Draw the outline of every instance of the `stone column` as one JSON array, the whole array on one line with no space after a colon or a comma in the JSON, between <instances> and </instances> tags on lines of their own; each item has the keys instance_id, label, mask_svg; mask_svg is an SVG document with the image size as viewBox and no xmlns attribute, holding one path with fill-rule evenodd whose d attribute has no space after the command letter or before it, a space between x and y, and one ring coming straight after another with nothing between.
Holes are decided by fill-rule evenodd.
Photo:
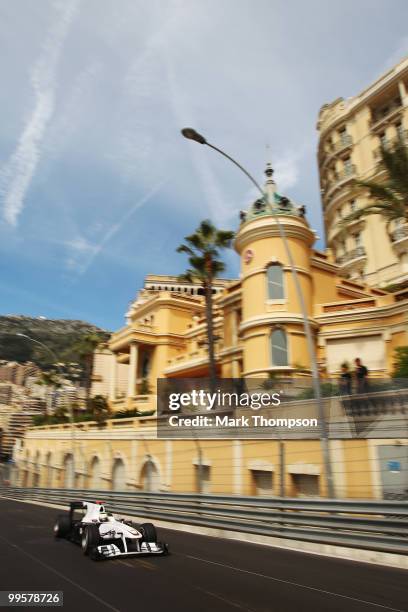
<instances>
[{"instance_id":1,"label":"stone column","mask_svg":"<svg viewBox=\"0 0 408 612\"><path fill-rule=\"evenodd\" d=\"M109 383L109 398L112 402L116 397L116 388L117 370L117 366L116 355L114 352L111 356L110 378Z\"/></svg>"},{"instance_id":2,"label":"stone column","mask_svg":"<svg viewBox=\"0 0 408 612\"><path fill-rule=\"evenodd\" d=\"M408 94L405 85L405 84L401 79L398 84L399 91L402 103L402 106L406 107L407 105L408 107Z\"/></svg>"},{"instance_id":3,"label":"stone column","mask_svg":"<svg viewBox=\"0 0 408 612\"><path fill-rule=\"evenodd\" d=\"M130 358L128 376L128 380L127 397L130 398L134 396L136 392L137 371L138 367L138 347L137 343L131 343L130 348Z\"/></svg>"},{"instance_id":4,"label":"stone column","mask_svg":"<svg viewBox=\"0 0 408 612\"><path fill-rule=\"evenodd\" d=\"M234 310L232 314L232 343L235 347L238 341L238 311Z\"/></svg>"},{"instance_id":5,"label":"stone column","mask_svg":"<svg viewBox=\"0 0 408 612\"><path fill-rule=\"evenodd\" d=\"M233 440L232 453L232 486L234 495L243 495L243 488L244 484L243 479L243 453L242 444L241 440Z\"/></svg>"}]
</instances>

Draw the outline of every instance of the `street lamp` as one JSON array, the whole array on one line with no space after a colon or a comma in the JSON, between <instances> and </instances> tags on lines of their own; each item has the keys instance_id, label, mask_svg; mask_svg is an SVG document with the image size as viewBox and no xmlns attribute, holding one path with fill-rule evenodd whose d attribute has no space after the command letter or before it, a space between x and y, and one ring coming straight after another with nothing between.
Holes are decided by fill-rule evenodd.
<instances>
[{"instance_id":1,"label":"street lamp","mask_svg":"<svg viewBox=\"0 0 408 612\"><path fill-rule=\"evenodd\" d=\"M24 338L40 346L48 352L52 357L61 377L64 377L65 374L62 365L58 362L58 358L54 351L48 346L42 342L31 337L26 334L22 333L16 333L16 336ZM73 475L75 475L75 438L74 419L72 406L69 402L69 414L71 425L71 451L73 459Z\"/></svg>"},{"instance_id":2,"label":"street lamp","mask_svg":"<svg viewBox=\"0 0 408 612\"><path fill-rule=\"evenodd\" d=\"M54 364L57 368L61 377L63 377L64 373L56 355L52 349L45 344L25 334L21 333L16 333L16 336L24 338L40 346L44 349L50 354L52 358L55 363Z\"/></svg>"},{"instance_id":3,"label":"street lamp","mask_svg":"<svg viewBox=\"0 0 408 612\"><path fill-rule=\"evenodd\" d=\"M45 344L25 334L21 333L15 333L16 336L24 338L34 343L39 345L47 351L52 357L60 373L60 375L63 375L62 369L60 364L58 363L58 359L56 355L52 349L51 349Z\"/></svg>"},{"instance_id":4,"label":"street lamp","mask_svg":"<svg viewBox=\"0 0 408 612\"><path fill-rule=\"evenodd\" d=\"M279 232L289 263L293 276L297 296L302 313L303 323L311 365L314 394L317 402L319 418L321 425L321 439L323 458L325 468L328 496L331 498L335 498L333 478L331 467L327 426L321 393L318 366L311 327L302 290L300 284L298 274L286 235L284 227L280 221L278 213L274 213L276 219ZM208 142L205 138L194 129L188 127L181 130L182 135L188 139L209 147L213 149L229 160L242 171L262 195L268 202L269 196L250 173L233 158L222 150Z\"/></svg>"}]
</instances>

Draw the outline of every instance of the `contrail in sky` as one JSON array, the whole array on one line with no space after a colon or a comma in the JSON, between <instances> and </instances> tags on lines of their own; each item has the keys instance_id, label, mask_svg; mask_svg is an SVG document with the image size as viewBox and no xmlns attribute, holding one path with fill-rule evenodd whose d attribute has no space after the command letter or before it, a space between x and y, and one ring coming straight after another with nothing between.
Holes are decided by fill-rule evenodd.
<instances>
[{"instance_id":1,"label":"contrail in sky","mask_svg":"<svg viewBox=\"0 0 408 612\"><path fill-rule=\"evenodd\" d=\"M15 150L0 173L0 197L3 202L3 218L11 225L16 226L19 217L24 207L24 201L39 162L41 158L42 149L42 143L46 129L54 113L57 76L57 67L65 39L79 6L79 0L68 2L59 0L53 4L57 15L56 21L46 37L40 56L30 72L30 79L34 95L34 106L30 115L20 136Z\"/></svg>"}]
</instances>

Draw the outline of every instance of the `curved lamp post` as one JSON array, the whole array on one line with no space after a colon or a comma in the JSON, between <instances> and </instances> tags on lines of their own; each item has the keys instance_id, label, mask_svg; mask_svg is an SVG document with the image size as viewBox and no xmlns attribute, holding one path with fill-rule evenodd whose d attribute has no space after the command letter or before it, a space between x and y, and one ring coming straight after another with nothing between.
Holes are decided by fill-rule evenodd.
<instances>
[{"instance_id":1,"label":"curved lamp post","mask_svg":"<svg viewBox=\"0 0 408 612\"><path fill-rule=\"evenodd\" d=\"M59 363L58 364L58 359L56 355L52 349L45 344L25 334L21 333L16 333L16 336L25 338L26 339L34 343L39 345L43 348L52 356L53 360L55 360L55 364L57 367L61 376L63 375L63 372L61 367Z\"/></svg>"},{"instance_id":2,"label":"curved lamp post","mask_svg":"<svg viewBox=\"0 0 408 612\"><path fill-rule=\"evenodd\" d=\"M63 377L64 373L62 368L58 361L58 357L50 347L43 343L25 334L21 333L16 333L16 336L24 338L40 346L48 352L52 357L59 372L61 377ZM73 461L73 479L75 479L75 429L73 412L71 403L69 405L69 414L71 425L71 450Z\"/></svg>"},{"instance_id":3,"label":"curved lamp post","mask_svg":"<svg viewBox=\"0 0 408 612\"><path fill-rule=\"evenodd\" d=\"M298 274L286 235L284 227L280 221L278 214L275 214L278 228L293 276L297 296L301 310L303 319L303 324L306 337L311 366L314 395L317 401L319 418L321 426L321 442L326 478L328 497L335 498L333 477L331 466L327 425L324 413L324 407L321 394L319 375L313 337L310 323L302 290L300 284ZM213 149L229 160L242 171L262 195L268 202L268 195L250 173L233 158L222 150L208 142L204 137L192 128L187 127L181 130L182 135L188 139L209 147Z\"/></svg>"}]
</instances>

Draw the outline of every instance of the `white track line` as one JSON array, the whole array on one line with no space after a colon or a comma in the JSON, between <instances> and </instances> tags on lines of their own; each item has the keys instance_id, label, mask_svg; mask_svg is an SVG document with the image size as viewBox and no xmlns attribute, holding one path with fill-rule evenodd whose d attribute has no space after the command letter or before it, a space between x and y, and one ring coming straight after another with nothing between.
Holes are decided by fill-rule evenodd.
<instances>
[{"instance_id":1,"label":"white track line","mask_svg":"<svg viewBox=\"0 0 408 612\"><path fill-rule=\"evenodd\" d=\"M408 611L394 608L380 604L341 594L309 586L259 573L247 570L218 562L212 561L194 556L178 553L172 553L190 559L217 566L220 566L234 571L252 575L277 582L290 585L295 587L309 590L322 593L328 595L353 601L395 612L406 612Z\"/></svg>"},{"instance_id":2,"label":"white track line","mask_svg":"<svg viewBox=\"0 0 408 612\"><path fill-rule=\"evenodd\" d=\"M50 571L85 593L94 599L107 608L115 612L121 612L120 610L112 606L108 603L100 598L96 595L88 590L84 587L72 580L68 578L63 574L58 571L54 568L45 563L29 553L17 545L0 535L0 539L7 543L10 546L16 549L21 553L33 560L38 564L44 567Z\"/></svg>"}]
</instances>

